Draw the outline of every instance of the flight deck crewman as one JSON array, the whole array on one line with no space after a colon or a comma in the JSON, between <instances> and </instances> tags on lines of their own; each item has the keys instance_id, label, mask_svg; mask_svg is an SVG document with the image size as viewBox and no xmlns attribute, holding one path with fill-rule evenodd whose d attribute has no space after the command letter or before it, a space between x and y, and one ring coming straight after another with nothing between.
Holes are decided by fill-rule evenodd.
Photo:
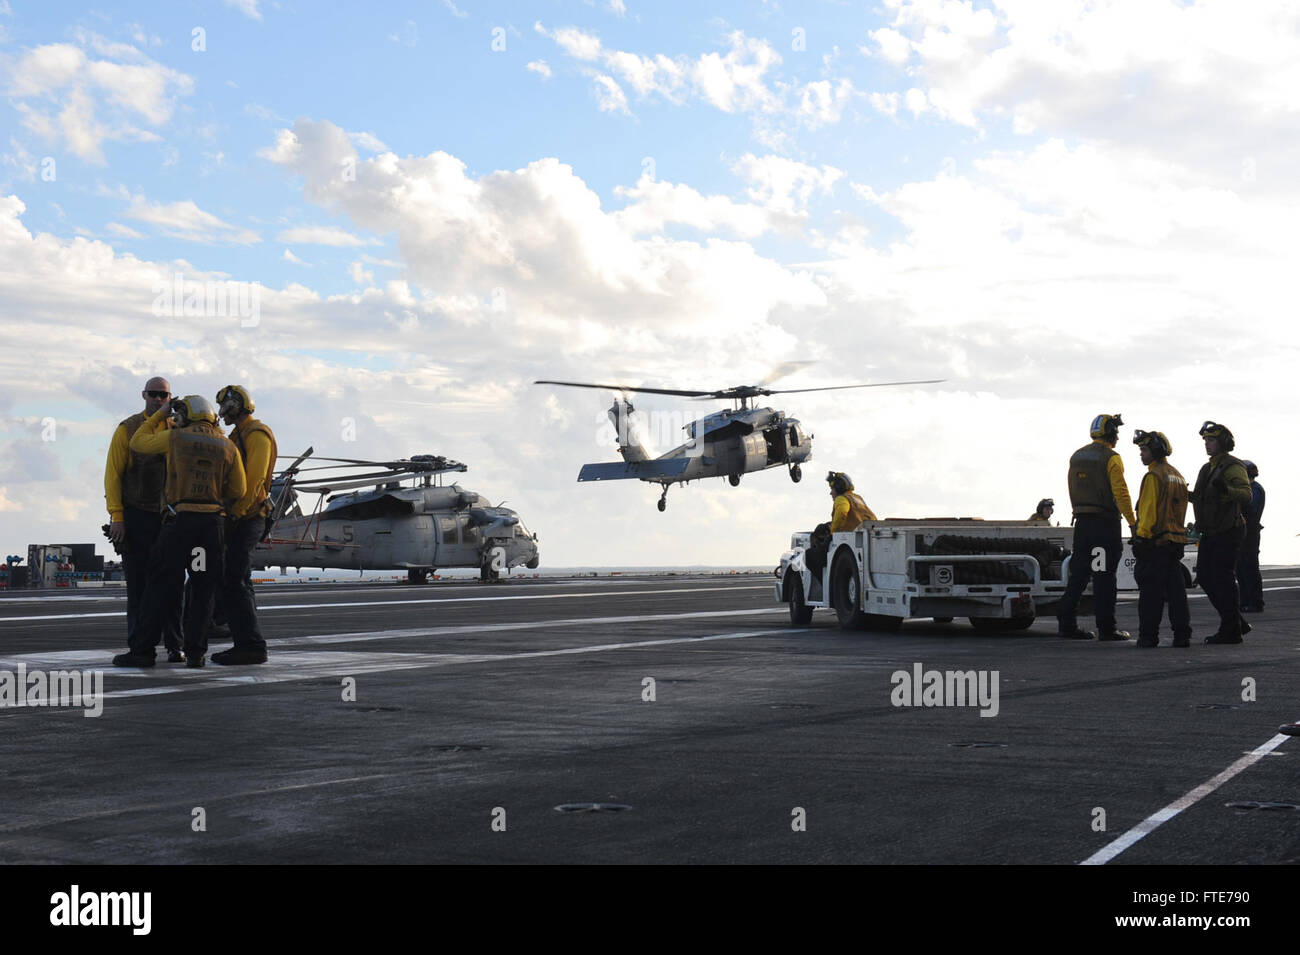
<instances>
[{"instance_id":1,"label":"flight deck crewman","mask_svg":"<svg viewBox=\"0 0 1300 955\"><path fill-rule=\"evenodd\" d=\"M1094 418L1090 429L1091 443L1076 451L1070 460L1068 482L1074 519L1073 551L1069 563L1069 579L1058 609L1058 631L1061 636L1076 639L1091 639L1093 634L1077 627L1077 607L1090 575L1093 579L1095 611L1099 641L1129 640L1129 633L1117 629L1115 615L1117 597L1115 572L1122 554L1121 516L1132 529L1137 523L1124 477L1122 459L1114 449L1122 419L1120 415L1101 414Z\"/></svg>"},{"instance_id":2,"label":"flight deck crewman","mask_svg":"<svg viewBox=\"0 0 1300 955\"><path fill-rule=\"evenodd\" d=\"M832 471L828 473L826 480L830 486L830 493L834 497L831 521L827 524L821 524L814 530L809 546L805 552L805 564L817 581L825 567L832 533L845 530L854 530L863 520L878 520L874 514L859 495L854 492L852 482L847 474Z\"/></svg>"},{"instance_id":3,"label":"flight deck crewman","mask_svg":"<svg viewBox=\"0 0 1300 955\"><path fill-rule=\"evenodd\" d=\"M1054 499L1046 498L1039 501L1035 511L1027 520L1038 523L1046 523L1050 524L1050 520L1054 512Z\"/></svg>"},{"instance_id":4,"label":"flight deck crewman","mask_svg":"<svg viewBox=\"0 0 1300 955\"><path fill-rule=\"evenodd\" d=\"M212 654L212 662L224 665L262 664L267 661L267 647L257 623L255 597L251 581L251 556L256 545L265 535L271 506L270 493L277 453L277 444L270 428L252 415L255 405L248 391L240 385L227 385L216 394L220 414L226 425L234 427L228 436L238 450L246 475L246 488L241 498L231 509L225 531L225 564L222 588L222 599L233 642L232 649Z\"/></svg>"},{"instance_id":5,"label":"flight deck crewman","mask_svg":"<svg viewBox=\"0 0 1300 955\"><path fill-rule=\"evenodd\" d=\"M126 619L128 645L138 620L147 582L150 552L161 529L162 496L166 477L166 459L162 454L148 455L130 451L129 442L142 423L160 409L170 409L170 383L160 376L147 380L141 395L145 402L144 409L119 423L111 439L104 475L106 505L110 516L109 536L121 555L127 593ZM163 638L169 662L182 663L180 613L179 602L175 613L164 621ZM164 586L178 589L182 584L183 576L167 582Z\"/></svg>"},{"instance_id":6,"label":"flight deck crewman","mask_svg":"<svg viewBox=\"0 0 1300 955\"><path fill-rule=\"evenodd\" d=\"M181 594L161 584L188 569L192 592L184 621L184 647L187 667L196 668L204 666L206 650L206 624L211 613L214 588L220 578L223 560L222 533L222 511L243 497L245 490L244 470L235 446L218 430L213 405L200 395L171 400L174 428L164 429L165 410L161 408L139 427L128 446L138 454L166 454L165 517L151 560L145 602L127 653L114 657L113 665L125 667L152 667L163 620L173 613Z\"/></svg>"},{"instance_id":7,"label":"flight deck crewman","mask_svg":"<svg viewBox=\"0 0 1300 955\"><path fill-rule=\"evenodd\" d=\"M1209 460L1200 470L1190 498L1195 511L1197 529L1201 535L1197 559L1197 579L1220 617L1220 628L1204 642L1211 644L1238 644L1251 628L1240 615L1240 599L1235 567L1245 534L1245 521L1242 511L1251 502L1252 490L1243 463L1229 453L1235 447L1235 440L1228 427L1207 420L1200 430Z\"/></svg>"},{"instance_id":8,"label":"flight deck crewman","mask_svg":"<svg viewBox=\"0 0 1300 955\"><path fill-rule=\"evenodd\" d=\"M854 486L848 475L842 472L830 472L826 479L831 487L831 493L834 499L830 529L832 533L845 530L853 530L864 520L878 520L874 514L859 495L854 492Z\"/></svg>"},{"instance_id":9,"label":"flight deck crewman","mask_svg":"<svg viewBox=\"0 0 1300 955\"><path fill-rule=\"evenodd\" d=\"M1172 449L1164 433L1136 430L1132 442L1139 447L1142 461L1148 467L1139 488L1136 531L1133 536L1132 549L1136 560L1135 579L1139 589L1139 635L1137 647L1155 647L1159 645L1158 632L1165 602L1169 605L1169 619L1175 647L1189 647L1191 627L1181 560L1186 540L1185 516L1188 503L1188 490L1184 477L1166 461Z\"/></svg>"}]
</instances>

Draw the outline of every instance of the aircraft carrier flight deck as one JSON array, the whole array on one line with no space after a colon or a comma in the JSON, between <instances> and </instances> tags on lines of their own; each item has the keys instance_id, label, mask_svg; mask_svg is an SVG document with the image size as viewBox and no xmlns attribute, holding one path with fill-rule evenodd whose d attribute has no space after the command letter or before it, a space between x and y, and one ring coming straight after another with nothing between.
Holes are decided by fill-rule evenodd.
<instances>
[{"instance_id":1,"label":"aircraft carrier flight deck","mask_svg":"<svg viewBox=\"0 0 1300 955\"><path fill-rule=\"evenodd\" d=\"M859 863L1220 864L1300 862L1300 740L1277 732L1300 715L1300 568L1265 570L1265 612L1247 616L1254 629L1240 646L1204 646L1215 620L1202 591L1189 592L1195 633L1190 648L1157 647L1061 640L1051 618L1015 634L978 633L965 621L908 620L897 634L841 630L827 611L794 628L767 574L514 579L499 583L259 585L259 618L272 655L266 666L189 668L163 662L146 671L115 670L110 657L124 650L124 592L78 590L0 595L0 672L103 671L100 715L78 706L0 707L0 863ZM1123 595L1119 625L1136 634L1136 595ZM950 673L973 674L966 695L953 697Z\"/></svg>"}]
</instances>

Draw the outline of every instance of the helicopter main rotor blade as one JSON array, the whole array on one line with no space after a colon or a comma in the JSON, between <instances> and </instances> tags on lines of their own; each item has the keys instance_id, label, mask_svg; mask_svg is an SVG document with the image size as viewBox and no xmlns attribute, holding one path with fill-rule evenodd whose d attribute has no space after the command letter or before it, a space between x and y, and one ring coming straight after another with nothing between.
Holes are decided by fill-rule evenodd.
<instances>
[{"instance_id":1,"label":"helicopter main rotor blade","mask_svg":"<svg viewBox=\"0 0 1300 955\"><path fill-rule=\"evenodd\" d=\"M795 360L781 363L772 368L765 377L758 382L759 387L765 386L775 381L792 374L802 368L817 364L810 360Z\"/></svg>"},{"instance_id":2,"label":"helicopter main rotor blade","mask_svg":"<svg viewBox=\"0 0 1300 955\"><path fill-rule=\"evenodd\" d=\"M469 469L463 463L442 457L430 457L426 459L368 460L315 457L314 461L330 461L339 463L315 468L305 468L300 470L344 470L351 467L379 467L407 471L412 471L425 474L455 471L464 472Z\"/></svg>"},{"instance_id":3,"label":"helicopter main rotor blade","mask_svg":"<svg viewBox=\"0 0 1300 955\"><path fill-rule=\"evenodd\" d=\"M924 380L861 384L841 386L831 386L816 388L766 390L763 393L769 395L778 394L808 392L875 387L888 387L908 385L914 385L943 382L947 379L938 379L936 380Z\"/></svg>"},{"instance_id":4,"label":"helicopter main rotor blade","mask_svg":"<svg viewBox=\"0 0 1300 955\"><path fill-rule=\"evenodd\" d=\"M671 395L687 397L705 397L713 395L713 392L697 390L685 390L637 387L622 385L580 383L544 380L536 380L534 384L545 384L584 388L601 389L622 392L634 392Z\"/></svg>"}]
</instances>

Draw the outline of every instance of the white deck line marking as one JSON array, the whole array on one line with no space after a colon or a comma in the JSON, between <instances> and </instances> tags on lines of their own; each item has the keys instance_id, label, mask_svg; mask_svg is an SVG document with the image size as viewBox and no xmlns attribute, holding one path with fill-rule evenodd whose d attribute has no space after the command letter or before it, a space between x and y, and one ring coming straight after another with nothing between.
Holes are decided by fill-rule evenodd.
<instances>
[{"instance_id":1,"label":"white deck line marking","mask_svg":"<svg viewBox=\"0 0 1300 955\"><path fill-rule=\"evenodd\" d=\"M269 597L275 597L329 594L346 595L363 593L396 592L406 593L432 589L438 592L456 592L482 589L482 584L472 577L465 577L463 583L444 582L433 585L394 583L369 584L345 581L326 582L316 585L303 585L303 589L289 590L262 590L270 587L293 586L274 582L255 586L255 590ZM124 582L117 581L102 591L84 592L76 588L63 590L51 588L32 596L18 596L0 590L0 605L9 603L111 601L124 601L126 597ZM589 576L581 579L565 578L542 578L539 585L548 587L605 586L631 585L643 582L635 577L619 577L593 578ZM509 583L536 580L531 577L510 578ZM767 576L762 574L733 575L738 579ZM1300 580L1300 578L1271 578Z\"/></svg>"},{"instance_id":2,"label":"white deck line marking","mask_svg":"<svg viewBox=\"0 0 1300 955\"><path fill-rule=\"evenodd\" d=\"M1155 813L1083 861L1080 865L1104 865L1154 830L1200 800L1292 738L1282 734L1277 734L1264 744L1237 760L1217 775Z\"/></svg>"},{"instance_id":3,"label":"white deck line marking","mask_svg":"<svg viewBox=\"0 0 1300 955\"><path fill-rule=\"evenodd\" d=\"M783 606L767 609L728 611L703 611L669 614L535 620L483 625L470 624L427 628L380 630L277 638L267 641L272 649L294 646L312 646L418 637L429 637L575 626L585 624L616 624L705 618L746 616L786 613ZM22 663L29 670L54 670L70 668L97 669L126 677L149 677L152 673L185 674L183 669L158 668L150 669L115 668L108 662L113 652L100 649L37 651L0 657L0 669L14 669ZM306 659L304 654L295 653L285 657L271 657L270 665ZM353 656L351 651L335 652L340 659ZM398 653L398 658L411 659L412 653ZM266 672L260 666L258 671L244 670L227 672ZM463 654L440 654L440 656L458 656Z\"/></svg>"},{"instance_id":4,"label":"white deck line marking","mask_svg":"<svg viewBox=\"0 0 1300 955\"><path fill-rule=\"evenodd\" d=\"M504 601L670 594L677 593L755 590L773 590L772 585L749 585L737 587L679 588L638 591L614 591L577 593L512 595L476 597L434 598L403 600L383 600L258 606L257 613L293 609L310 609L406 605L482 601ZM125 617L125 611L94 613L38 615L0 618L0 624L30 621L111 617Z\"/></svg>"},{"instance_id":5,"label":"white deck line marking","mask_svg":"<svg viewBox=\"0 0 1300 955\"><path fill-rule=\"evenodd\" d=\"M704 635L502 654L388 654L381 656L331 652L313 653L305 651L282 657L277 664L259 666L254 673L241 666L241 674L207 679L193 679L200 674L183 668L165 671L170 675L194 674L182 683L105 692L102 696L104 700L169 694L246 685L269 684L391 671L434 668L475 663L492 663L673 645L743 639L751 637L806 632L785 626L777 629ZM0 707L0 712L9 709L30 709L30 707ZM208 669L202 676L210 676Z\"/></svg>"}]
</instances>

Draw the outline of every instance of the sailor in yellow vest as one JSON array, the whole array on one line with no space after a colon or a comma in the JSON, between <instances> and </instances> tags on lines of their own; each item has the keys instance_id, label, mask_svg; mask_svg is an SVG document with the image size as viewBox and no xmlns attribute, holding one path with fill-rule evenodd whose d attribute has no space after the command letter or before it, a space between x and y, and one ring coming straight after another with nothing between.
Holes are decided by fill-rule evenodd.
<instances>
[{"instance_id":1,"label":"sailor in yellow vest","mask_svg":"<svg viewBox=\"0 0 1300 955\"><path fill-rule=\"evenodd\" d=\"M1131 545L1136 560L1135 577L1139 590L1139 635L1137 647L1155 647L1159 645L1158 633L1164 606L1167 600L1174 647L1189 647L1191 627L1181 561L1186 540L1185 518L1189 493L1185 478L1165 460L1173 449L1164 433L1136 430L1132 442L1139 447L1142 463L1148 467L1139 489L1136 530Z\"/></svg>"},{"instance_id":2,"label":"sailor in yellow vest","mask_svg":"<svg viewBox=\"0 0 1300 955\"><path fill-rule=\"evenodd\" d=\"M264 423L252 417L255 405L248 391L240 385L230 385L221 389L216 396L221 416L226 425L234 427L228 436L239 452L247 477L245 492L230 510L225 531L225 573L222 588L222 600L233 643L232 649L212 654L212 662L225 665L261 664L267 661L266 642L258 627L255 598L251 581L251 556L256 545L266 535L271 503L269 496L277 454L277 446L273 433Z\"/></svg>"},{"instance_id":3,"label":"sailor in yellow vest","mask_svg":"<svg viewBox=\"0 0 1300 955\"><path fill-rule=\"evenodd\" d=\"M1090 428L1091 443L1076 451L1070 460L1067 478L1073 514L1073 551L1069 561L1069 578L1058 608L1058 634L1071 639L1092 639L1093 634L1077 625L1077 605L1091 576L1093 583L1097 638L1103 641L1126 640L1131 636L1116 627L1117 586L1115 572L1122 555L1121 517L1132 528L1137 523L1124 476L1122 460L1114 449L1122 419L1120 415L1101 414L1094 418Z\"/></svg>"},{"instance_id":4,"label":"sailor in yellow vest","mask_svg":"<svg viewBox=\"0 0 1300 955\"><path fill-rule=\"evenodd\" d=\"M151 550L160 532L166 469L165 457L159 454L147 455L130 451L129 442L142 423L155 412L170 407L170 384L165 378L155 377L147 381L141 394L145 401L144 411L119 422L111 439L104 475L106 505L110 516L109 536L121 556L127 594L127 636L129 645L143 603ZM169 662L182 663L180 605L177 601L176 612L163 622L163 638ZM184 583L182 572L163 586L178 588Z\"/></svg>"},{"instance_id":5,"label":"sailor in yellow vest","mask_svg":"<svg viewBox=\"0 0 1300 955\"><path fill-rule=\"evenodd\" d=\"M874 514L859 495L854 492L854 486L848 475L842 472L829 472L827 479L834 499L830 529L832 533L854 529L865 520L878 520Z\"/></svg>"},{"instance_id":6,"label":"sailor in yellow vest","mask_svg":"<svg viewBox=\"0 0 1300 955\"><path fill-rule=\"evenodd\" d=\"M1045 498L1039 502L1034 513L1027 520L1032 522L1050 524L1050 520L1054 510L1054 500Z\"/></svg>"},{"instance_id":7,"label":"sailor in yellow vest","mask_svg":"<svg viewBox=\"0 0 1300 955\"><path fill-rule=\"evenodd\" d=\"M817 526L814 530L804 556L805 565L812 572L814 581L813 594L817 595L820 591L821 576L826 564L832 533L855 529L863 520L877 520L876 516L853 489L853 484L847 473L831 471L826 478L833 500L831 521Z\"/></svg>"},{"instance_id":8,"label":"sailor in yellow vest","mask_svg":"<svg viewBox=\"0 0 1300 955\"><path fill-rule=\"evenodd\" d=\"M128 446L139 454L166 454L163 525L152 554L144 603L127 652L114 657L113 664L124 667L153 667L163 621L174 612L182 594L163 585L180 573L189 572L192 594L184 615L184 648L187 668L204 667L206 648L206 626L211 613L214 589L220 579L223 559L222 512L245 495L245 475L237 449L217 428L215 411L208 400L194 395L171 400L172 429L164 428L166 409L159 409L137 429Z\"/></svg>"}]
</instances>

